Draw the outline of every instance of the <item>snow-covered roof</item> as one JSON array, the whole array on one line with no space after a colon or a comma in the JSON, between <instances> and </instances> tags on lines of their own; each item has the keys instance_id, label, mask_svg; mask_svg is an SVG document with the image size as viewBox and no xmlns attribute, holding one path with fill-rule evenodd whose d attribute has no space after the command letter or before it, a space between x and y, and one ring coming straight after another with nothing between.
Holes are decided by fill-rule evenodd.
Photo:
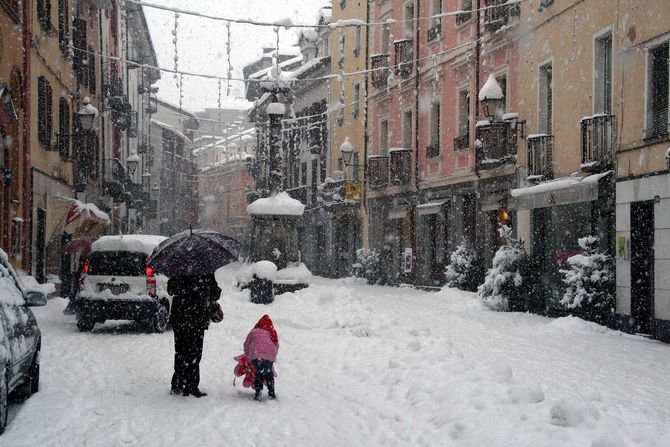
<instances>
[{"instance_id":1,"label":"snow-covered roof","mask_svg":"<svg viewBox=\"0 0 670 447\"><path fill-rule=\"evenodd\" d=\"M295 64L301 63L302 59L302 54L300 54L277 65L281 68L285 68ZM249 79L259 79L268 74L269 74L273 67L271 66L262 69L249 75Z\"/></svg>"},{"instance_id":2,"label":"snow-covered roof","mask_svg":"<svg viewBox=\"0 0 670 447\"><path fill-rule=\"evenodd\" d=\"M164 129L168 130L172 132L182 139L187 142L191 142L191 140L184 134L176 128L175 127L157 120L155 119L151 119L151 124L154 124Z\"/></svg>"},{"instance_id":3,"label":"snow-covered roof","mask_svg":"<svg viewBox=\"0 0 670 447\"><path fill-rule=\"evenodd\" d=\"M304 64L299 67L294 71L285 73L286 78L294 78L292 79L299 78L303 74L307 72L311 69L316 67L322 63L327 59L329 59L329 56L324 56L326 57L315 58Z\"/></svg>"},{"instance_id":4,"label":"snow-covered roof","mask_svg":"<svg viewBox=\"0 0 670 447\"><path fill-rule=\"evenodd\" d=\"M276 215L288 215L303 216L305 205L298 200L292 198L285 192L281 192L273 196L266 198L257 199L246 207L249 214Z\"/></svg>"},{"instance_id":5,"label":"snow-covered roof","mask_svg":"<svg viewBox=\"0 0 670 447\"><path fill-rule=\"evenodd\" d=\"M163 236L134 234L130 235L116 235L104 236L95 241L91 246L91 251L116 251L139 252L151 255L155 247L167 238Z\"/></svg>"}]
</instances>

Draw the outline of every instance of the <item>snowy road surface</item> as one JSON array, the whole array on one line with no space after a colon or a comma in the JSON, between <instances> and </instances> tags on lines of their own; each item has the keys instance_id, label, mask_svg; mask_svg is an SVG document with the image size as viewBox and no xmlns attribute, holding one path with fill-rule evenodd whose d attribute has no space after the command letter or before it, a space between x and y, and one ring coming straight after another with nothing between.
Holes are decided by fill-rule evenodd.
<instances>
[{"instance_id":1,"label":"snowy road surface","mask_svg":"<svg viewBox=\"0 0 670 447\"><path fill-rule=\"evenodd\" d=\"M97 326L93 333L77 333L73 317L61 315L66 301L57 298L35 311L43 333L41 391L27 401L12 406L7 432L0 437L0 446L529 446L670 446L670 345L618 333L572 318L554 320L528 314L496 313L482 309L473 295L453 290L431 293L410 289L364 286L350 280L315 279L312 286L295 294L284 294L269 306L250 304L247 293L232 289L229 271L219 271L225 320L206 332L201 386L210 396L200 399L168 395L173 353L172 333L152 335L142 333L132 324L117 321ZM277 401L253 402L251 390L232 386L233 357L241 353L245 334L265 311L273 318L281 340L277 365Z\"/></svg>"}]
</instances>

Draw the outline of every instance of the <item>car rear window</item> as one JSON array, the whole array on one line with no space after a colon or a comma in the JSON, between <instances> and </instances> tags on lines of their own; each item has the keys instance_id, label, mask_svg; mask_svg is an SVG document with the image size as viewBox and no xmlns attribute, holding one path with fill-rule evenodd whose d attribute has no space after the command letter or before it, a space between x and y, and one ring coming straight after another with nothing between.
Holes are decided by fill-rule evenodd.
<instances>
[{"instance_id":1,"label":"car rear window","mask_svg":"<svg viewBox=\"0 0 670 447\"><path fill-rule=\"evenodd\" d=\"M147 254L136 252L108 251L101 252L92 252L89 261L89 275L114 276L144 276L147 262Z\"/></svg>"}]
</instances>

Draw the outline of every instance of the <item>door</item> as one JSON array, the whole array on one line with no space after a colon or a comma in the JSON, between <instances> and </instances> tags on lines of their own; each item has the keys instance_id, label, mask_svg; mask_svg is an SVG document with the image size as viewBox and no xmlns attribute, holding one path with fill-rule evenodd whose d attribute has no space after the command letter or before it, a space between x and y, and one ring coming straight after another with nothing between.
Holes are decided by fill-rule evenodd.
<instances>
[{"instance_id":1,"label":"door","mask_svg":"<svg viewBox=\"0 0 670 447\"><path fill-rule=\"evenodd\" d=\"M642 202L632 203L630 208L631 234L631 314L634 320L635 331L646 334L651 334L653 318L654 274L654 219L653 202Z\"/></svg>"},{"instance_id":2,"label":"door","mask_svg":"<svg viewBox=\"0 0 670 447\"><path fill-rule=\"evenodd\" d=\"M44 283L46 279L46 210L42 208L37 208L37 221L36 244L36 267L35 278L40 283Z\"/></svg>"}]
</instances>

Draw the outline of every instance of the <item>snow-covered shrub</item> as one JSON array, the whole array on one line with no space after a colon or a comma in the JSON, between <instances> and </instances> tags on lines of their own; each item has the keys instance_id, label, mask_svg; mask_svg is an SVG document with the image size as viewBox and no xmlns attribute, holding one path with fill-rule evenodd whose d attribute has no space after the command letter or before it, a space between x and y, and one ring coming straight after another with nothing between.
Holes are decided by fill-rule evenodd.
<instances>
[{"instance_id":1,"label":"snow-covered shrub","mask_svg":"<svg viewBox=\"0 0 670 447\"><path fill-rule=\"evenodd\" d=\"M361 267L354 269L371 284L375 284L379 283L381 279L380 274L380 258L378 254L374 249L361 248L356 251L356 256L357 262L354 264Z\"/></svg>"},{"instance_id":2,"label":"snow-covered shrub","mask_svg":"<svg viewBox=\"0 0 670 447\"><path fill-rule=\"evenodd\" d=\"M481 272L481 268L478 261L477 255L475 251L467 240L463 239L456 249L450 256L450 262L445 271L446 286L463 290L468 290L473 291L477 289Z\"/></svg>"},{"instance_id":3,"label":"snow-covered shrub","mask_svg":"<svg viewBox=\"0 0 670 447\"><path fill-rule=\"evenodd\" d=\"M574 255L568 258L567 262L570 268L559 270L564 276L563 282L568 286L560 303L589 320L599 323L606 323L607 318L613 311L615 300L614 296L615 278L613 261L611 256L598 250L597 246L598 238L593 236L577 239L583 253Z\"/></svg>"},{"instance_id":4,"label":"snow-covered shrub","mask_svg":"<svg viewBox=\"0 0 670 447\"><path fill-rule=\"evenodd\" d=\"M478 287L478 296L490 307L495 310L506 311L512 311L525 310L525 289L527 285L526 273L527 269L527 258L522 242L511 236L511 227L504 226L499 229L501 237L506 239L507 243L498 249L492 262L492 268L488 270L483 284Z\"/></svg>"}]
</instances>

